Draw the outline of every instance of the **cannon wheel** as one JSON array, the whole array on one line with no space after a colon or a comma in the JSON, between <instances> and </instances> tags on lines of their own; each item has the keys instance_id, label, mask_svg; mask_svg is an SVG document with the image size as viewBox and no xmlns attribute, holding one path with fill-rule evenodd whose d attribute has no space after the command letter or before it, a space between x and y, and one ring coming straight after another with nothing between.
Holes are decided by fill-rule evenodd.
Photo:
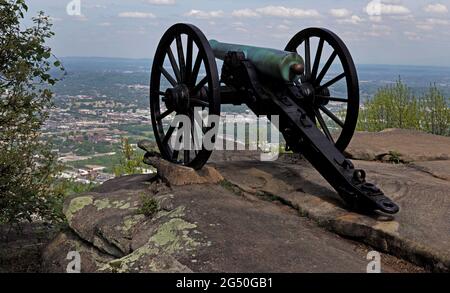
<instances>
[{"instance_id":1,"label":"cannon wheel","mask_svg":"<svg viewBox=\"0 0 450 293\"><path fill-rule=\"evenodd\" d=\"M304 50L304 54L300 54L305 58L305 72L300 78L299 83L313 89L313 93L311 99L307 99L311 110L310 117L314 121L319 123L320 127L329 140L333 142L338 149L343 152L350 142L355 130L358 118L359 106L359 87L357 74L355 66L349 51L343 41L335 34L327 29L317 28L308 28L297 33L290 41L285 49L287 51L296 52L300 49ZM337 97L331 96L328 88L341 80L345 80L347 95L346 97ZM334 63L338 56L343 72L325 80L325 77ZM339 103L346 107L345 118L338 116L344 116L332 112L327 106L330 102ZM329 121L334 121L334 124L341 128L340 134L337 138L333 136L324 118L327 116ZM317 39L317 49L313 60L311 53L311 39ZM331 53L327 60L322 56L325 45L331 47ZM320 65L323 61L324 64L319 71Z\"/></svg>"},{"instance_id":2,"label":"cannon wheel","mask_svg":"<svg viewBox=\"0 0 450 293\"><path fill-rule=\"evenodd\" d=\"M161 39L156 51L152 67L150 86L150 105L152 125L156 141L162 157L169 161L197 169L203 168L212 153L212 148L206 148L202 140L195 141L195 137L199 137L198 128L204 133L211 131L216 131L215 124L210 120L212 115L220 115L220 86L216 62L211 48L204 34L196 27L192 25L179 23L174 25L167 30ZM210 127L199 126L198 121L194 121L194 108L200 108L204 113L208 113L208 117L205 122ZM190 122L190 130L181 132L184 121ZM217 133L208 133L213 143ZM206 76L201 76L200 68L203 68ZM189 141L187 148L185 141ZM184 137L187 132L189 137Z\"/></svg>"}]
</instances>

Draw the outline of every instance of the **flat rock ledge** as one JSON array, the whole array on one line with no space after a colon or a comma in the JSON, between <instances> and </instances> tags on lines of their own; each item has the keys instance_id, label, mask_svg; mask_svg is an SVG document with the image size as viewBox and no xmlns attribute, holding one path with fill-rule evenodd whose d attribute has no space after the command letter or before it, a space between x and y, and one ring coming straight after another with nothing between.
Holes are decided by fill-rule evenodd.
<instances>
[{"instance_id":1,"label":"flat rock ledge","mask_svg":"<svg viewBox=\"0 0 450 293\"><path fill-rule=\"evenodd\" d=\"M309 218L325 229L371 246L378 250L394 255L436 272L450 272L450 234L442 231L450 231L450 182L442 180L409 166L359 161L354 162L357 167L366 170L370 181L375 183L400 206L401 210L396 216L388 216L380 214L364 215L350 211L332 188L308 162L299 160L294 164L286 163L290 158L283 157L284 162L244 162L238 161L213 163L230 184L241 193L281 203L294 209L302 216Z\"/></svg>"},{"instance_id":2,"label":"flat rock ledge","mask_svg":"<svg viewBox=\"0 0 450 293\"><path fill-rule=\"evenodd\" d=\"M438 136L411 130L389 129L378 133L357 132L347 150L348 155L357 167L367 171L368 181L375 183L401 207L400 212L392 217L381 215L363 215L349 211L331 187L309 163L297 155L289 154L282 155L277 162L261 162L256 159L249 160L250 154L242 153L241 158L235 152L228 161L222 159L227 154L215 153L212 163L227 181L242 192L285 204L297 210L300 215L308 217L321 226L335 233L367 244L377 249L402 258L437 272L450 272L450 201L450 137Z\"/></svg>"},{"instance_id":3,"label":"flat rock ledge","mask_svg":"<svg viewBox=\"0 0 450 293\"><path fill-rule=\"evenodd\" d=\"M358 214L348 210L336 193L309 163L295 155L283 154L277 162L259 162L258 154L246 152L215 152L207 166L199 171L166 162L150 151L147 144L146 162L158 169L156 174L127 176L112 179L90 192L69 197L63 206L69 227L60 233L44 250L43 266L47 272L65 272L68 264L67 255L70 251L80 252L82 272L365 272L367 251L375 249L383 253L383 271L390 272L424 270L409 263L437 272L450 272L450 172L448 139L419 133L392 130L376 134L356 133L354 145L349 148L356 166L367 171L368 180L375 183L402 208L396 216ZM393 158L381 160L379 154L391 152ZM368 157L358 155L356 151L362 149ZM149 203L154 208L149 211L142 210ZM383 140L390 141L389 145L383 146ZM407 141L407 146L394 144Z\"/></svg>"},{"instance_id":4,"label":"flat rock ledge","mask_svg":"<svg viewBox=\"0 0 450 293\"><path fill-rule=\"evenodd\" d=\"M350 158L358 160L373 161L402 162L406 163L411 162L437 161L450 160L450 137L440 136L434 135L413 130L399 129L387 129L380 132L356 132L346 152Z\"/></svg>"},{"instance_id":5,"label":"flat rock ledge","mask_svg":"<svg viewBox=\"0 0 450 293\"><path fill-rule=\"evenodd\" d=\"M292 208L256 198L245 197L225 180L219 184L192 184L181 186L169 186L157 177L149 175L133 175L113 179L91 192L70 197L65 201L64 212L68 221L68 228L58 234L45 249L43 255L44 272L65 272L71 261L67 256L74 251L79 252L81 259L81 272L249 272L365 272L367 265L366 255L371 249L322 229L306 218L300 217ZM382 254L382 272L422 272L423 269L393 257ZM158 208L150 215L141 214L142 203L149 200L156 200Z\"/></svg>"}]
</instances>

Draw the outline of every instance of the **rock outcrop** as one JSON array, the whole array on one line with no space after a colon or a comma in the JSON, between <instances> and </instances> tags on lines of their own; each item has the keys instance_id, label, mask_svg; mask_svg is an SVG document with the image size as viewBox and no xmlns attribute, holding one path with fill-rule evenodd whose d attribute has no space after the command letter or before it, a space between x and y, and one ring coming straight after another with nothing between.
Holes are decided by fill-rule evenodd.
<instances>
[{"instance_id":1,"label":"rock outcrop","mask_svg":"<svg viewBox=\"0 0 450 293\"><path fill-rule=\"evenodd\" d=\"M358 132L353 138L346 152L350 158L358 160L373 161L402 162L418 162L429 161L450 160L450 137L438 136L413 130L399 129L387 129L377 133L369 132Z\"/></svg>"},{"instance_id":2,"label":"rock outcrop","mask_svg":"<svg viewBox=\"0 0 450 293\"><path fill-rule=\"evenodd\" d=\"M383 133L374 135L377 145L363 133L355 136L355 144L348 149L353 158L363 158L354 151L362 148L371 161L355 160L355 165L367 171L369 180L376 183L402 207L400 213L392 218L381 215L362 215L349 211L334 191L312 167L298 156L285 154L276 162L259 162L257 154L246 152L215 152L207 168L199 172L163 161L156 156L147 156L146 160L158 169L158 174L120 177L107 182L91 192L67 198L64 209L70 227L58 235L44 252L44 264L47 271L62 272L67 268L67 252L78 251L81 256L81 267L83 272L365 272L367 251L375 249L389 254L382 255L382 269L387 272L424 270L411 262L432 271L450 271L450 198L449 165L445 159L448 151L443 144L450 145L448 139L427 135L428 146L422 140L418 145L419 151L413 148L411 140L407 148L392 144L396 148L382 147ZM395 151L403 155L398 163L412 161L407 164L392 164L393 160L380 161L380 152ZM142 208L146 202L151 202L154 210L146 211ZM427 156L417 155L427 148L431 151ZM404 132L398 131L395 140L402 141L398 136ZM393 131L389 132L387 140L391 140Z\"/></svg>"}]
</instances>

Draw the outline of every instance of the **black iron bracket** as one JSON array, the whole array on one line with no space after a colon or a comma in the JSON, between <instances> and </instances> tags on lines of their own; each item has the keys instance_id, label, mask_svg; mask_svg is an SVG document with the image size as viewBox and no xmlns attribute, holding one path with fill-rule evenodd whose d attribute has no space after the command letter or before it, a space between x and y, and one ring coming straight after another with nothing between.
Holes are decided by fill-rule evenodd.
<instances>
[{"instance_id":1,"label":"black iron bracket","mask_svg":"<svg viewBox=\"0 0 450 293\"><path fill-rule=\"evenodd\" d=\"M228 96L234 95L258 115L269 115L278 114L280 118L280 129L291 148L298 150L329 183L350 207L358 210L371 211L376 210L393 215L399 211L399 207L378 188L373 184L366 181L366 172L355 168L350 160L346 158L324 134L316 127L316 123L309 116L307 110L301 106L301 91L296 84L273 84L268 80L260 81L261 76L241 52L229 52L225 59L222 71L222 80L228 87Z\"/></svg>"}]
</instances>

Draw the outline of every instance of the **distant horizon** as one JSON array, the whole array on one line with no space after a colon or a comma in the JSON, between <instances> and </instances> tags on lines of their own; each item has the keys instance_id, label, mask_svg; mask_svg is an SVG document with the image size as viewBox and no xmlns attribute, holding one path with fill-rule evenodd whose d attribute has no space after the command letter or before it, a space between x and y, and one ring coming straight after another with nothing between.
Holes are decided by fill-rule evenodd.
<instances>
[{"instance_id":1,"label":"distant horizon","mask_svg":"<svg viewBox=\"0 0 450 293\"><path fill-rule=\"evenodd\" d=\"M59 57L57 56L58 59L73 59L77 58L82 59L109 59L122 60L147 61L151 61L154 59L152 58L141 58L135 57L137 58L129 57L120 57L98 56L65 56ZM375 63L355 63L356 66L366 65L375 66L389 66L410 67L422 67L441 68L450 69L450 65L435 65L413 64L397 64Z\"/></svg>"},{"instance_id":2,"label":"distant horizon","mask_svg":"<svg viewBox=\"0 0 450 293\"><path fill-rule=\"evenodd\" d=\"M27 0L29 7L26 17L25 27L31 23L30 19L40 11L44 11L50 18L54 35L47 44L56 56L106 56L144 59L153 57L160 39L167 29L176 23L189 23L198 27L208 39L216 39L224 42L282 49L296 33L309 27L327 28L337 34L348 48L356 63L361 64L412 65L425 66L450 67L450 0L343 0L337 1L325 0L303 1L281 0L216 1L202 0L127 0L78 0L77 10L70 6L71 0Z\"/></svg>"}]
</instances>

